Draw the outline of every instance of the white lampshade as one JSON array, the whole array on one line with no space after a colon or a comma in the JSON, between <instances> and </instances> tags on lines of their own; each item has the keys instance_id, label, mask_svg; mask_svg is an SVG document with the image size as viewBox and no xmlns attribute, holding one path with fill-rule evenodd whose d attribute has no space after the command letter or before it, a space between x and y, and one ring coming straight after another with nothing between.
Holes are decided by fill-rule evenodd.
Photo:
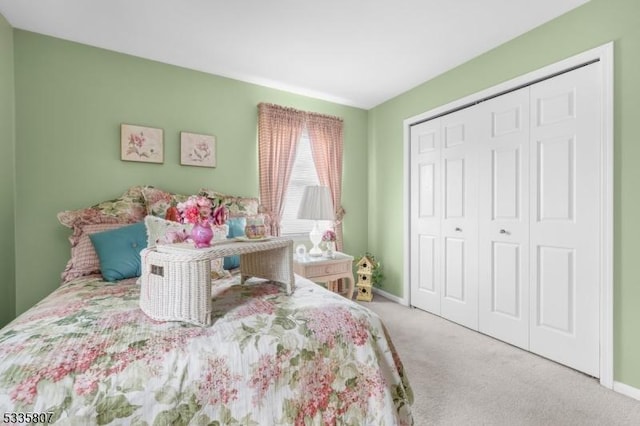
<instances>
[{"instance_id":1,"label":"white lampshade","mask_svg":"<svg viewBox=\"0 0 640 426\"><path fill-rule=\"evenodd\" d=\"M334 220L334 212L330 189L325 186L306 186L298 213L298 219L305 219L314 220L314 226L309 235L310 240L313 246L309 252L310 256L320 256L322 252L319 247L322 236L317 225L319 220Z\"/></svg>"},{"instance_id":2,"label":"white lampshade","mask_svg":"<svg viewBox=\"0 0 640 426\"><path fill-rule=\"evenodd\" d=\"M325 186L306 186L304 192L297 216L299 219L322 220L334 220L334 212L330 189Z\"/></svg>"}]
</instances>

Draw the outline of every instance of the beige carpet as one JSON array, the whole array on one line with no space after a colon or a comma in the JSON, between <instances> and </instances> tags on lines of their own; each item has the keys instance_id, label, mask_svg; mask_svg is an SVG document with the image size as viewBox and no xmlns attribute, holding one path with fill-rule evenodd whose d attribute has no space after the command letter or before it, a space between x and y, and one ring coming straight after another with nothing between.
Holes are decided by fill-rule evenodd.
<instances>
[{"instance_id":1,"label":"beige carpet","mask_svg":"<svg viewBox=\"0 0 640 426\"><path fill-rule=\"evenodd\" d=\"M602 387L596 379L422 311L405 307L375 294L373 302L358 302L370 308L380 316L389 330L406 370L415 395L413 410L416 426L429 425L640 425L640 402Z\"/></svg>"}]
</instances>

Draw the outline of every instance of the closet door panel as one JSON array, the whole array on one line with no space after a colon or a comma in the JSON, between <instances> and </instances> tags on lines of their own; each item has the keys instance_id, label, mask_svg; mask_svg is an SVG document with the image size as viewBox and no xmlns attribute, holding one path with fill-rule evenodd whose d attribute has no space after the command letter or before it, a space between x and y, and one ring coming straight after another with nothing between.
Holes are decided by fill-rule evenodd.
<instances>
[{"instance_id":1,"label":"closet door panel","mask_svg":"<svg viewBox=\"0 0 640 426\"><path fill-rule=\"evenodd\" d=\"M443 137L442 158L443 175L442 188L444 208L442 221L443 263L443 275L442 316L477 331L478 322L477 253L477 162L476 156L477 122L474 112L475 108L471 107L441 117L441 133Z\"/></svg>"},{"instance_id":2,"label":"closet door panel","mask_svg":"<svg viewBox=\"0 0 640 426\"><path fill-rule=\"evenodd\" d=\"M600 149L601 127L600 120L599 63L594 63L531 86L532 134L532 149L536 151L531 157L532 180L531 184L531 235L530 269L531 351L595 376L599 375L599 262L600 188L601 176Z\"/></svg>"},{"instance_id":3,"label":"closet door panel","mask_svg":"<svg viewBox=\"0 0 640 426\"><path fill-rule=\"evenodd\" d=\"M527 349L529 345L528 261L529 213L528 209L529 139L529 88L524 88L480 104L478 113L481 118L481 127L478 148L479 177L478 181L479 259L478 267L479 291L479 331L515 345Z\"/></svg>"},{"instance_id":4,"label":"closet door panel","mask_svg":"<svg viewBox=\"0 0 640 426\"><path fill-rule=\"evenodd\" d=\"M436 237L428 235L420 235L418 238L418 254L417 252L418 271L417 292L427 292L427 297L438 294L439 287L436 277L440 275L435 272L440 269L435 259L439 257L437 250L439 245ZM439 307L439 303L434 303L434 305Z\"/></svg>"},{"instance_id":5,"label":"closet door panel","mask_svg":"<svg viewBox=\"0 0 640 426\"><path fill-rule=\"evenodd\" d=\"M464 219L465 199L465 157L459 158L453 157L444 160L445 182L445 219Z\"/></svg>"},{"instance_id":6,"label":"closet door panel","mask_svg":"<svg viewBox=\"0 0 640 426\"><path fill-rule=\"evenodd\" d=\"M444 298L464 303L466 297L465 290L465 243L464 239L456 238L445 238L444 244L445 248L445 270L444 285L445 283Z\"/></svg>"},{"instance_id":7,"label":"closet door panel","mask_svg":"<svg viewBox=\"0 0 640 426\"><path fill-rule=\"evenodd\" d=\"M441 152L440 119L411 126L410 160L411 174L411 197L410 206L411 212L410 235L411 253L410 257L411 289L411 304L416 307L438 315L441 314L440 302L441 294L441 219L442 201L440 176L441 172Z\"/></svg>"},{"instance_id":8,"label":"closet door panel","mask_svg":"<svg viewBox=\"0 0 640 426\"><path fill-rule=\"evenodd\" d=\"M539 246L537 254L538 276L538 283L535 296L538 301L535 315L537 319L537 326L558 331L562 333L571 334L575 333L575 327L573 317L575 310L574 295L576 290L575 273L575 250L571 249L543 246Z\"/></svg>"},{"instance_id":9,"label":"closet door panel","mask_svg":"<svg viewBox=\"0 0 640 426\"><path fill-rule=\"evenodd\" d=\"M521 318L522 305L521 296L523 284L521 280L520 266L521 266L520 244L495 242L492 245L491 258L493 265L491 288L491 311L515 319Z\"/></svg>"},{"instance_id":10,"label":"closet door panel","mask_svg":"<svg viewBox=\"0 0 640 426\"><path fill-rule=\"evenodd\" d=\"M574 174L575 168L575 140L573 136L564 135L557 138L551 138L537 141L536 154L537 152L538 179L536 186L540 196L538 200L538 208L536 214L538 222L555 222L559 224L572 222L574 218L575 202L575 178Z\"/></svg>"},{"instance_id":11,"label":"closet door panel","mask_svg":"<svg viewBox=\"0 0 640 426\"><path fill-rule=\"evenodd\" d=\"M521 181L522 148L519 143L513 145L492 149L490 171L492 177L491 200L492 215L490 216L495 220L516 220L520 217L521 211L522 194Z\"/></svg>"}]
</instances>

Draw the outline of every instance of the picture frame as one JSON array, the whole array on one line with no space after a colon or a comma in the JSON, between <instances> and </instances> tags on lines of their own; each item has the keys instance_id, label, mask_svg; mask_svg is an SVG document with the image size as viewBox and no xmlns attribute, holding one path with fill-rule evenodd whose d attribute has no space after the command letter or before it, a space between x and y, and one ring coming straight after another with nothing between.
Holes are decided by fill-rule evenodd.
<instances>
[{"instance_id":1,"label":"picture frame","mask_svg":"<svg viewBox=\"0 0 640 426\"><path fill-rule=\"evenodd\" d=\"M180 159L181 165L215 168L217 164L216 151L216 137L213 135L201 134L184 131L180 133Z\"/></svg>"},{"instance_id":2,"label":"picture frame","mask_svg":"<svg viewBox=\"0 0 640 426\"><path fill-rule=\"evenodd\" d=\"M129 124L121 124L121 161L127 161L153 163L163 164L164 160L164 152L163 129Z\"/></svg>"}]
</instances>

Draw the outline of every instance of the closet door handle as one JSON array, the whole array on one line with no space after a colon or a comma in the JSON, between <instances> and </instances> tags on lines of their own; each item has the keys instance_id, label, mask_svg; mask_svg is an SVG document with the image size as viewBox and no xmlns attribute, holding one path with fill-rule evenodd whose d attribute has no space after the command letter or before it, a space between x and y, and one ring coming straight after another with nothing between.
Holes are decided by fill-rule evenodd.
<instances>
[{"instance_id":1,"label":"closet door handle","mask_svg":"<svg viewBox=\"0 0 640 426\"><path fill-rule=\"evenodd\" d=\"M462 229L460 227L456 227L455 230L457 232L462 232Z\"/></svg>"},{"instance_id":2,"label":"closet door handle","mask_svg":"<svg viewBox=\"0 0 640 426\"><path fill-rule=\"evenodd\" d=\"M510 231L509 233L508 231L504 229L500 229L499 233L501 234L510 235Z\"/></svg>"}]
</instances>

